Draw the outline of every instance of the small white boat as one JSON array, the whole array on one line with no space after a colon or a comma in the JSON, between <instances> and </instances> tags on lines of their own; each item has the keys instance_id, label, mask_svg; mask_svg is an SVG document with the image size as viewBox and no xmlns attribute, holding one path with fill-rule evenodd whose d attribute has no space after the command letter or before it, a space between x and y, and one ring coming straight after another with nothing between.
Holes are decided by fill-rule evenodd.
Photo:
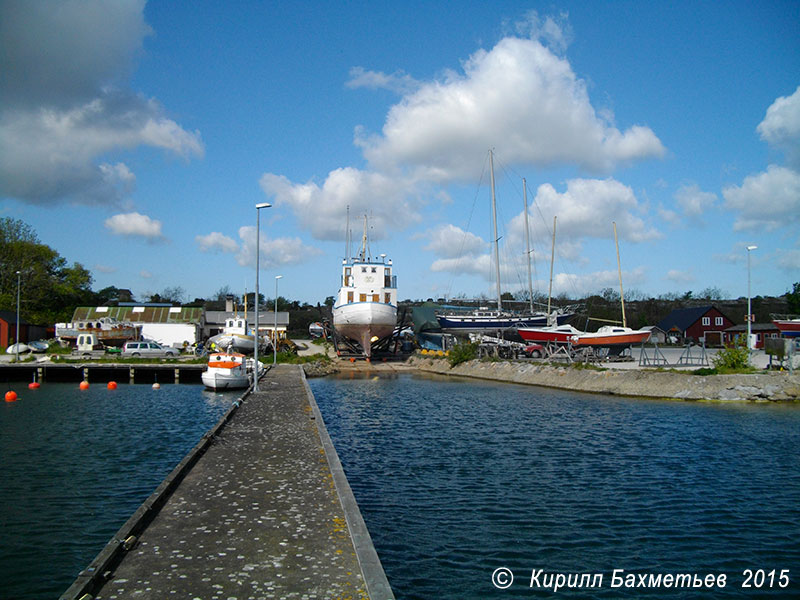
<instances>
[{"instance_id":1,"label":"small white boat","mask_svg":"<svg viewBox=\"0 0 800 600\"><path fill-rule=\"evenodd\" d=\"M9 354L15 354L19 353L20 354L29 352L31 349L27 344L23 343L19 343L15 344L9 345L6 351Z\"/></svg>"},{"instance_id":2,"label":"small white boat","mask_svg":"<svg viewBox=\"0 0 800 600\"><path fill-rule=\"evenodd\" d=\"M28 344L30 351L38 353L45 352L49 349L49 345L46 341L40 340L36 341L33 341Z\"/></svg>"},{"instance_id":3,"label":"small white boat","mask_svg":"<svg viewBox=\"0 0 800 600\"><path fill-rule=\"evenodd\" d=\"M250 354L254 353L255 337L247 333L245 317L236 317L226 319L225 325L221 333L209 338L209 345L213 344L214 349Z\"/></svg>"},{"instance_id":4,"label":"small white boat","mask_svg":"<svg viewBox=\"0 0 800 600\"><path fill-rule=\"evenodd\" d=\"M241 389L249 387L251 379L252 365L248 365L249 362L244 354L224 352L225 353L213 353L209 355L208 366L201 376L202 383L208 388L215 389Z\"/></svg>"}]
</instances>

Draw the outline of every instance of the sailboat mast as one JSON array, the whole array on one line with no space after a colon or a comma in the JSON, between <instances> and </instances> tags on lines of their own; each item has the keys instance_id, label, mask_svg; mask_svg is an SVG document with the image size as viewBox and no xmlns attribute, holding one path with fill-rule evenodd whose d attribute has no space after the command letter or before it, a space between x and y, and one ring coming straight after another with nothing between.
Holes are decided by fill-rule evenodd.
<instances>
[{"instance_id":1,"label":"sailboat mast","mask_svg":"<svg viewBox=\"0 0 800 600\"><path fill-rule=\"evenodd\" d=\"M495 182L493 164L493 153L491 149L489 152L490 160L491 193L492 205L493 234L494 238L494 259L496 275L496 281L497 303L498 310L502 310L502 304L500 278L499 261L499 241L497 229L496 201L495 192Z\"/></svg>"},{"instance_id":2,"label":"sailboat mast","mask_svg":"<svg viewBox=\"0 0 800 600\"><path fill-rule=\"evenodd\" d=\"M548 305L547 309L548 321L551 309L552 289L553 275L554 255L554 251L556 231L556 221L557 217L554 216L553 232L551 248L550 275L548 297Z\"/></svg>"},{"instance_id":3,"label":"sailboat mast","mask_svg":"<svg viewBox=\"0 0 800 600\"><path fill-rule=\"evenodd\" d=\"M350 261L350 244L351 246L350 237L349 210L349 205L347 205L346 218L345 246L345 258L347 263L351 262Z\"/></svg>"},{"instance_id":4,"label":"sailboat mast","mask_svg":"<svg viewBox=\"0 0 800 600\"><path fill-rule=\"evenodd\" d=\"M533 296L532 285L531 262L531 254L529 234L528 213L527 194L526 179L523 177L524 209L524 215L527 262L528 279L529 299L530 312L533 313Z\"/></svg>"},{"instance_id":5,"label":"sailboat mast","mask_svg":"<svg viewBox=\"0 0 800 600\"><path fill-rule=\"evenodd\" d=\"M627 327L626 320L625 311L624 296L622 280L621 267L619 248L617 233L616 222L613 222L615 242L616 248L618 267L619 280L620 288L621 304L622 318L622 323L623 327Z\"/></svg>"}]
</instances>

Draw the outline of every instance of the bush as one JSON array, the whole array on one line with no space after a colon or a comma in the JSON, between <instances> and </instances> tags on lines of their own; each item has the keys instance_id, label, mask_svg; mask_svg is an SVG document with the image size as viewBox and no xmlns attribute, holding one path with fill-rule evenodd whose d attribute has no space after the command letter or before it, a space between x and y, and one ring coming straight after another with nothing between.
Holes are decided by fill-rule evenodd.
<instances>
[{"instance_id":1,"label":"bush","mask_svg":"<svg viewBox=\"0 0 800 600\"><path fill-rule=\"evenodd\" d=\"M478 343L474 342L475 343L460 343L450 349L448 357L451 367L453 367L461 363L477 358L478 352Z\"/></svg>"},{"instance_id":2,"label":"bush","mask_svg":"<svg viewBox=\"0 0 800 600\"><path fill-rule=\"evenodd\" d=\"M750 353L743 340L733 340L735 341L727 345L712 358L712 362L718 373L744 372L752 370L750 363Z\"/></svg>"}]
</instances>

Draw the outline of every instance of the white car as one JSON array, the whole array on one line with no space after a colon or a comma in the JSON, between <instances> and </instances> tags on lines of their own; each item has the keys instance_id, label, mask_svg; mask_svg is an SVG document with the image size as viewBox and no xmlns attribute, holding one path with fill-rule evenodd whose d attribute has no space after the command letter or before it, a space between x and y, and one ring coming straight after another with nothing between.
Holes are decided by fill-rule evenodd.
<instances>
[{"instance_id":1,"label":"white car","mask_svg":"<svg viewBox=\"0 0 800 600\"><path fill-rule=\"evenodd\" d=\"M135 342L129 341L124 344L121 355L123 357L131 357L135 358L142 357L177 357L179 353L177 349L169 347L164 347L155 342L149 341L139 341Z\"/></svg>"}]
</instances>

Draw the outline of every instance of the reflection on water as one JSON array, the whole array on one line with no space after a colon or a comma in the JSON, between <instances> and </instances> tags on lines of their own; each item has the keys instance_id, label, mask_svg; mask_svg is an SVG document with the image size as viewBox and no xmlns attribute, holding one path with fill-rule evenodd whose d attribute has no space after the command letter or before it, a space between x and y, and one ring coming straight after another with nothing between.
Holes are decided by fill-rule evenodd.
<instances>
[{"instance_id":1,"label":"reflection on water","mask_svg":"<svg viewBox=\"0 0 800 600\"><path fill-rule=\"evenodd\" d=\"M199 385L164 385L157 391L146 385L119 385L116 390L108 390L105 385L95 384L83 392L74 384L45 384L38 390L22 390L18 401L0 406L0 463L3 469L2 500L0 504L0 563L4 572L0 580L0 598L26 599L59 597L171 470L228 409L238 395L205 392Z\"/></svg>"},{"instance_id":2,"label":"reflection on water","mask_svg":"<svg viewBox=\"0 0 800 600\"><path fill-rule=\"evenodd\" d=\"M397 598L432 598L551 597L551 593L528 588L534 568L549 573L601 573L606 576L602 590L580 590L580 598L648 598L759 597L759 591L741 589L744 569L792 569L790 589L760 590L769 597L800 597L800 406L790 405L715 404L636 400L475 381L455 382L440 378L403 375L394 379L318 379L310 383ZM722 590L610 589L613 569L639 573L726 573L729 584ZM490 581L494 569L510 568L516 579L510 589L497 590ZM559 590L557 596L575 597L575 590Z\"/></svg>"}]
</instances>

